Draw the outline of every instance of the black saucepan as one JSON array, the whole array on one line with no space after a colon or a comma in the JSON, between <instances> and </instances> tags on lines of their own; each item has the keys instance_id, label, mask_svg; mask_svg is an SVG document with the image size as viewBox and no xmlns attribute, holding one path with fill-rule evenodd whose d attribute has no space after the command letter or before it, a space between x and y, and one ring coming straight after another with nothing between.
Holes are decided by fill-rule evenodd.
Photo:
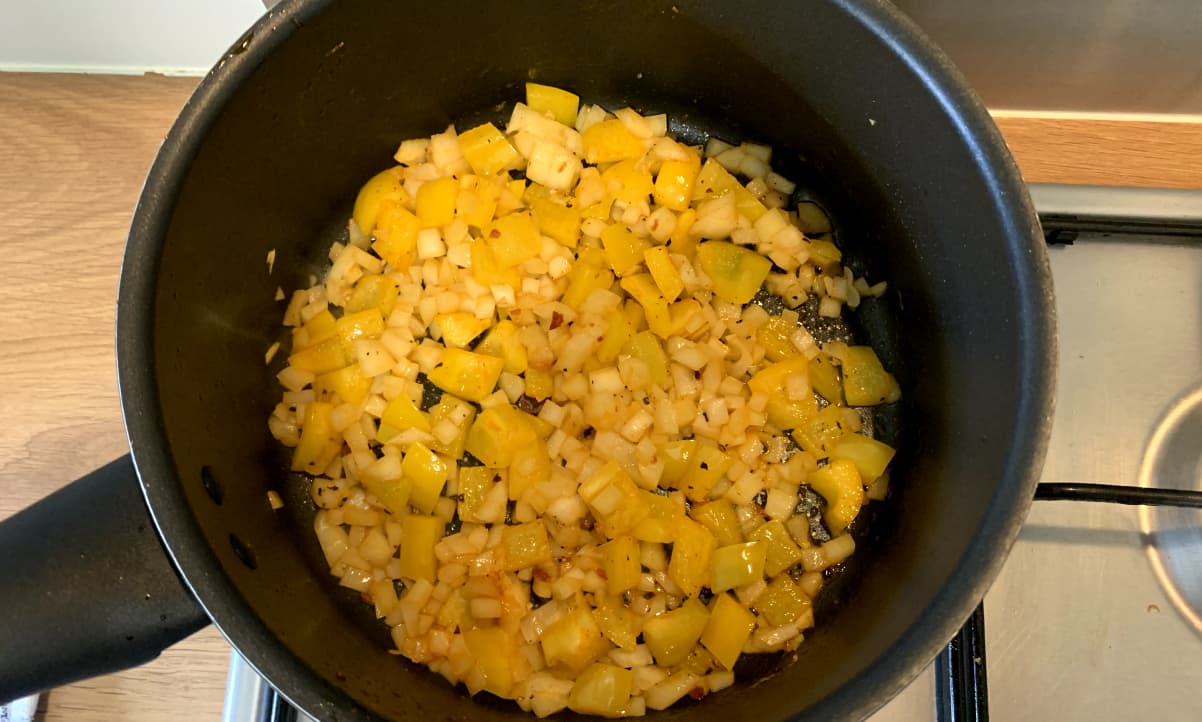
<instances>
[{"instance_id":1,"label":"black saucepan","mask_svg":"<svg viewBox=\"0 0 1202 722\"><path fill-rule=\"evenodd\" d=\"M0 576L0 700L141 662L210 620L283 695L316 717L330 720L519 718L516 706L469 696L388 652L387 630L328 575L309 526L312 512L304 485L289 475L265 422L278 390L263 352L280 334L275 290L307 286L362 180L385 165L399 140L499 113L499 104L519 99L528 78L569 87L586 99L671 114L681 131L765 142L836 221L837 240L857 272L890 282L889 296L862 308L851 323L899 375L904 401L877 421L879 433L900 446L890 497L862 530L853 563L819 598L818 623L793 660L769 660L743 676L733 689L655 716L676 719L842 719L863 717L884 703L927 665L982 598L1023 522L1044 452L1053 391L1054 331L1051 285L1040 231L1020 176L988 114L945 58L894 8L876 0L818 2L594 0L508 3L296 0L284 3L259 22L216 66L186 105L151 169L131 227L120 286L117 331L120 389L132 453L0 525L6 573ZM274 512L265 500L268 489L279 490L287 505ZM264 258L275 249L275 271L269 276Z\"/></svg>"}]
</instances>

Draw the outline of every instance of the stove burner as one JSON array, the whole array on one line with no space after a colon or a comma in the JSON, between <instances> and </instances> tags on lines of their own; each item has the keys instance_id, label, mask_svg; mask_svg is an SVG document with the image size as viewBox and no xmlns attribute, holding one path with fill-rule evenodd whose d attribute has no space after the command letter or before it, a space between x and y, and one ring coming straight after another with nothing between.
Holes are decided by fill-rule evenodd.
<instances>
[{"instance_id":1,"label":"stove burner","mask_svg":"<svg viewBox=\"0 0 1202 722\"><path fill-rule=\"evenodd\" d=\"M1198 632L1202 634L1202 509L1163 507L1141 507L1140 524L1148 555L1154 570L1166 593L1181 613ZM1146 449L1140 471L1139 484L1143 487L1167 489L1202 490L1202 388L1198 388L1180 398L1158 424Z\"/></svg>"}]
</instances>

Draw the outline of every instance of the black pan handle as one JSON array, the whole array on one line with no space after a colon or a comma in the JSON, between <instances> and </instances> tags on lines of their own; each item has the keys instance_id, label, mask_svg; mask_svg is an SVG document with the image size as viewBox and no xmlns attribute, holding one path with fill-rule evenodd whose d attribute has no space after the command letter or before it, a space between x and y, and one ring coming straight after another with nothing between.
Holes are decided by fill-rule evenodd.
<instances>
[{"instance_id":1,"label":"black pan handle","mask_svg":"<svg viewBox=\"0 0 1202 722\"><path fill-rule=\"evenodd\" d=\"M0 704L45 689L143 664L157 657L163 649L202 628L209 620L168 559L148 512L131 458L127 455L100 468L0 523L0 674Z\"/></svg>"}]
</instances>

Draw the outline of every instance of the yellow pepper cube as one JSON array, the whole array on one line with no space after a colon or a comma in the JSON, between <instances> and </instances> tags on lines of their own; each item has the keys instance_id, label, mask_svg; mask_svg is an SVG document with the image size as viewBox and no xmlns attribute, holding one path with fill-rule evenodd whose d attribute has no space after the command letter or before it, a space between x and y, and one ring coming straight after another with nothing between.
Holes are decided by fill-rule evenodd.
<instances>
[{"instance_id":1,"label":"yellow pepper cube","mask_svg":"<svg viewBox=\"0 0 1202 722\"><path fill-rule=\"evenodd\" d=\"M645 314L647 325L655 335L665 339L672 335L673 325L668 301L664 297L650 274L638 274L621 279L620 285L625 290L639 303Z\"/></svg>"},{"instance_id":2,"label":"yellow pepper cube","mask_svg":"<svg viewBox=\"0 0 1202 722\"><path fill-rule=\"evenodd\" d=\"M479 402L492 393L504 367L504 360L495 357L454 348L448 348L443 353L440 363L426 375L428 380L442 390L468 400Z\"/></svg>"},{"instance_id":3,"label":"yellow pepper cube","mask_svg":"<svg viewBox=\"0 0 1202 722\"><path fill-rule=\"evenodd\" d=\"M508 373L519 374L526 372L528 368L528 355L525 345L518 339L518 327L510 320L506 319L496 323L475 348L475 352L501 358L504 362L504 371ZM526 385L529 386L529 378Z\"/></svg>"},{"instance_id":4,"label":"yellow pepper cube","mask_svg":"<svg viewBox=\"0 0 1202 722\"><path fill-rule=\"evenodd\" d=\"M369 474L365 474L360 478L363 484L388 510L396 519L401 519L409 513L408 501L412 488L412 480L403 477L395 478L378 478Z\"/></svg>"},{"instance_id":5,"label":"yellow pepper cube","mask_svg":"<svg viewBox=\"0 0 1202 722\"><path fill-rule=\"evenodd\" d=\"M668 442L659 448L659 456L664 462L664 466L659 485L669 488L674 488L682 477L689 467L698 443L695 439L684 439Z\"/></svg>"},{"instance_id":6,"label":"yellow pepper cube","mask_svg":"<svg viewBox=\"0 0 1202 722\"><path fill-rule=\"evenodd\" d=\"M689 513L693 519L707 528L714 536L716 544L722 547L743 543L743 536L737 514L731 502L724 497L704 504L693 504Z\"/></svg>"},{"instance_id":7,"label":"yellow pepper cube","mask_svg":"<svg viewBox=\"0 0 1202 722\"><path fill-rule=\"evenodd\" d=\"M793 344L791 338L793 333L797 330L799 321L798 314L790 310L778 316L773 316L756 331L756 339L765 350L766 356L770 361L777 362L798 356L800 352Z\"/></svg>"},{"instance_id":8,"label":"yellow pepper cube","mask_svg":"<svg viewBox=\"0 0 1202 722\"><path fill-rule=\"evenodd\" d=\"M498 475L495 470L484 467L461 467L458 473L457 489L461 497L458 506L459 517L463 522L474 523L481 523L478 513L484 502L485 498L497 482Z\"/></svg>"},{"instance_id":9,"label":"yellow pepper cube","mask_svg":"<svg viewBox=\"0 0 1202 722\"><path fill-rule=\"evenodd\" d=\"M349 347L355 340L376 338L381 335L386 326L381 312L379 308L372 308L359 312L346 314L336 321L336 336Z\"/></svg>"},{"instance_id":10,"label":"yellow pepper cube","mask_svg":"<svg viewBox=\"0 0 1202 722\"><path fill-rule=\"evenodd\" d=\"M634 672L608 663L596 663L584 671L576 680L569 695L568 704L569 709L580 714L614 717L623 716L630 701L633 688Z\"/></svg>"},{"instance_id":11,"label":"yellow pepper cube","mask_svg":"<svg viewBox=\"0 0 1202 722\"><path fill-rule=\"evenodd\" d=\"M699 171L699 164L694 161L668 160L662 163L655 180L653 195L656 203L675 211L686 211L689 207L694 187Z\"/></svg>"},{"instance_id":12,"label":"yellow pepper cube","mask_svg":"<svg viewBox=\"0 0 1202 722\"><path fill-rule=\"evenodd\" d=\"M381 210L387 205L403 205L409 202L409 198L403 187L403 168L393 167L379 173L368 180L360 190L355 201L352 214L354 222L365 235L371 235L375 229Z\"/></svg>"},{"instance_id":13,"label":"yellow pepper cube","mask_svg":"<svg viewBox=\"0 0 1202 722\"><path fill-rule=\"evenodd\" d=\"M474 313L463 311L457 311L448 313L436 314L433 320L441 334L441 339L447 347L464 348L491 325L491 319L479 319Z\"/></svg>"},{"instance_id":14,"label":"yellow pepper cube","mask_svg":"<svg viewBox=\"0 0 1202 722\"><path fill-rule=\"evenodd\" d=\"M714 292L719 298L738 305L746 304L756 295L771 269L772 262L754 251L726 241L708 241L697 245L696 255L699 266L712 281Z\"/></svg>"},{"instance_id":15,"label":"yellow pepper cube","mask_svg":"<svg viewBox=\"0 0 1202 722\"><path fill-rule=\"evenodd\" d=\"M827 500L827 506L824 513L824 519L831 533L836 535L840 534L855 517L864 503L865 494L862 480L854 462L845 459L831 461L825 466L810 473L807 481L812 488Z\"/></svg>"},{"instance_id":16,"label":"yellow pepper cube","mask_svg":"<svg viewBox=\"0 0 1202 722\"><path fill-rule=\"evenodd\" d=\"M629 274L644 261L643 253L646 247L646 242L622 224L612 224L602 231L600 238L607 263L619 277Z\"/></svg>"},{"instance_id":17,"label":"yellow pepper cube","mask_svg":"<svg viewBox=\"0 0 1202 722\"><path fill-rule=\"evenodd\" d=\"M604 636L617 647L626 650L634 650L637 646L637 639L641 630L640 619L629 607L624 606L620 597L607 597L598 601L597 605L593 610L593 615Z\"/></svg>"},{"instance_id":18,"label":"yellow pepper cube","mask_svg":"<svg viewBox=\"0 0 1202 722\"><path fill-rule=\"evenodd\" d=\"M538 438L526 415L515 407L507 405L500 405L484 409L472 425L467 435L465 450L481 462L484 466L495 469L508 467L514 463L518 452L522 447L538 443Z\"/></svg>"},{"instance_id":19,"label":"yellow pepper cube","mask_svg":"<svg viewBox=\"0 0 1202 722\"><path fill-rule=\"evenodd\" d=\"M476 408L467 402L450 394L444 394L437 404L431 407L427 413L431 428L437 428L444 422L451 423L458 431L455 437L444 443L436 436L430 445L431 449L452 459L459 459L463 456L468 432L476 417Z\"/></svg>"},{"instance_id":20,"label":"yellow pepper cube","mask_svg":"<svg viewBox=\"0 0 1202 722\"><path fill-rule=\"evenodd\" d=\"M567 276L568 285L563 294L562 299L564 303L577 311L594 290L608 289L612 284L614 279L612 272L598 264L586 261L582 258L573 264Z\"/></svg>"},{"instance_id":21,"label":"yellow pepper cube","mask_svg":"<svg viewBox=\"0 0 1202 722\"><path fill-rule=\"evenodd\" d=\"M753 541L744 543L718 547L714 552L710 587L715 593L737 588L762 579L766 557L767 547L762 542Z\"/></svg>"},{"instance_id":22,"label":"yellow pepper cube","mask_svg":"<svg viewBox=\"0 0 1202 722\"><path fill-rule=\"evenodd\" d=\"M686 596L695 596L705 586L709 585L714 541L712 533L705 527L689 519L684 519L679 523L677 538L674 542L667 574Z\"/></svg>"},{"instance_id":23,"label":"yellow pepper cube","mask_svg":"<svg viewBox=\"0 0 1202 722\"><path fill-rule=\"evenodd\" d=\"M293 453L291 467L292 471L302 471L312 474L320 474L330 463L337 454L341 445L338 441L330 420L330 414L333 408L332 404L321 402L313 402L306 405L299 442Z\"/></svg>"},{"instance_id":24,"label":"yellow pepper cube","mask_svg":"<svg viewBox=\"0 0 1202 722\"><path fill-rule=\"evenodd\" d=\"M680 213L677 217L676 224L669 239L668 246L672 252L693 257L697 243L697 238L691 235L690 231L696 219L696 211L691 208Z\"/></svg>"},{"instance_id":25,"label":"yellow pepper cube","mask_svg":"<svg viewBox=\"0 0 1202 722\"><path fill-rule=\"evenodd\" d=\"M701 643L723 667L729 670L733 668L756 624L755 616L728 594L721 594L712 605L707 625L700 638Z\"/></svg>"},{"instance_id":26,"label":"yellow pepper cube","mask_svg":"<svg viewBox=\"0 0 1202 722\"><path fill-rule=\"evenodd\" d=\"M840 405L844 404L843 391L843 385L840 371L827 354L822 353L809 361L808 371L811 383L815 391L833 405Z\"/></svg>"},{"instance_id":27,"label":"yellow pepper cube","mask_svg":"<svg viewBox=\"0 0 1202 722\"><path fill-rule=\"evenodd\" d=\"M495 215L497 203L497 193L491 192L496 189L487 184L478 183L476 188L461 189L456 200L456 217L462 220L469 226L482 230L490 225Z\"/></svg>"},{"instance_id":28,"label":"yellow pepper cube","mask_svg":"<svg viewBox=\"0 0 1202 722\"><path fill-rule=\"evenodd\" d=\"M550 561L553 555L546 528L542 521L533 521L517 525L507 525L503 527L499 549L499 559L501 568L506 571L516 571Z\"/></svg>"},{"instance_id":29,"label":"yellow pepper cube","mask_svg":"<svg viewBox=\"0 0 1202 722\"><path fill-rule=\"evenodd\" d=\"M650 172L632 159L616 163L605 170L602 174L601 178L607 193L615 199L631 204L647 201L653 190L653 181Z\"/></svg>"},{"instance_id":30,"label":"yellow pepper cube","mask_svg":"<svg viewBox=\"0 0 1202 722\"><path fill-rule=\"evenodd\" d=\"M712 158L707 160L701 168L693 187L692 200L699 201L716 198L727 193L734 194L736 211L753 222L769 211L759 200L719 163Z\"/></svg>"},{"instance_id":31,"label":"yellow pepper cube","mask_svg":"<svg viewBox=\"0 0 1202 722\"><path fill-rule=\"evenodd\" d=\"M380 417L382 422L400 430L411 429L417 429L428 432L431 428L426 414L420 410L416 404L406 395L402 394L389 401Z\"/></svg>"},{"instance_id":32,"label":"yellow pepper cube","mask_svg":"<svg viewBox=\"0 0 1202 722\"><path fill-rule=\"evenodd\" d=\"M579 99L578 95L556 87L536 83L526 82L526 104L533 110L542 114L549 114L557 121L569 127L574 127L579 109Z\"/></svg>"},{"instance_id":33,"label":"yellow pepper cube","mask_svg":"<svg viewBox=\"0 0 1202 722\"><path fill-rule=\"evenodd\" d=\"M328 309L322 311L314 316L303 326L307 340L305 347L309 347L328 339L336 334L336 319ZM298 346L296 350L301 350Z\"/></svg>"},{"instance_id":34,"label":"yellow pepper cube","mask_svg":"<svg viewBox=\"0 0 1202 722\"><path fill-rule=\"evenodd\" d=\"M516 289L521 285L521 277L519 269L503 267L497 259L494 249L483 239L476 239L471 242L470 247L471 268L474 279L479 283L486 286L497 285L508 285Z\"/></svg>"},{"instance_id":35,"label":"yellow pepper cube","mask_svg":"<svg viewBox=\"0 0 1202 722\"><path fill-rule=\"evenodd\" d=\"M607 537L612 539L628 532L650 512L647 508L639 504L639 490L631 479L612 459L595 471L579 485L579 494L583 498L597 520L601 530Z\"/></svg>"},{"instance_id":36,"label":"yellow pepper cube","mask_svg":"<svg viewBox=\"0 0 1202 722\"><path fill-rule=\"evenodd\" d=\"M789 359L773 363L761 369L748 380L747 385L754 392L766 394L770 396L783 395L785 391L787 378L794 377L794 384L804 380L805 390L809 390L809 361L803 356L798 356Z\"/></svg>"},{"instance_id":37,"label":"yellow pepper cube","mask_svg":"<svg viewBox=\"0 0 1202 722\"><path fill-rule=\"evenodd\" d=\"M421 227L418 217L396 203L387 205L381 209L374 232L375 239L372 246L376 253L394 270L406 271L416 258L416 239Z\"/></svg>"},{"instance_id":38,"label":"yellow pepper cube","mask_svg":"<svg viewBox=\"0 0 1202 722\"><path fill-rule=\"evenodd\" d=\"M802 427L818 414L817 401L812 394L800 399L793 399L780 395L775 395L769 398L765 411L768 421L778 429L782 430L790 430Z\"/></svg>"},{"instance_id":39,"label":"yellow pepper cube","mask_svg":"<svg viewBox=\"0 0 1202 722\"><path fill-rule=\"evenodd\" d=\"M690 501L703 502L708 500L710 491L732 465L734 461L732 457L714 446L704 443L699 443L689 467L680 480L678 484Z\"/></svg>"},{"instance_id":40,"label":"yellow pepper cube","mask_svg":"<svg viewBox=\"0 0 1202 722\"><path fill-rule=\"evenodd\" d=\"M541 250L541 241L538 230L529 212L517 212L496 219L485 233L484 237L495 255L498 263L504 268L512 268L527 260L538 256Z\"/></svg>"},{"instance_id":41,"label":"yellow pepper cube","mask_svg":"<svg viewBox=\"0 0 1202 722\"><path fill-rule=\"evenodd\" d=\"M764 570L765 574L771 577L778 575L800 560L802 551L793 540L782 522L778 520L773 520L762 525L750 534L751 540L763 542L766 547Z\"/></svg>"},{"instance_id":42,"label":"yellow pepper cube","mask_svg":"<svg viewBox=\"0 0 1202 722\"><path fill-rule=\"evenodd\" d=\"M540 642L547 665L551 667L562 665L573 672L578 673L607 651L611 646L602 633L591 611L586 607L578 607L545 628L540 637Z\"/></svg>"},{"instance_id":43,"label":"yellow pepper cube","mask_svg":"<svg viewBox=\"0 0 1202 722\"><path fill-rule=\"evenodd\" d=\"M650 331L642 331L633 335L622 349L622 353L639 360L645 364L648 370L651 383L656 386L661 387L666 386L668 379L668 359L658 338Z\"/></svg>"},{"instance_id":44,"label":"yellow pepper cube","mask_svg":"<svg viewBox=\"0 0 1202 722\"><path fill-rule=\"evenodd\" d=\"M621 351L634 335L634 331L628 319L622 313L614 313L609 315L607 328L596 350L596 357L599 362L605 365L613 364Z\"/></svg>"},{"instance_id":45,"label":"yellow pepper cube","mask_svg":"<svg viewBox=\"0 0 1202 722\"><path fill-rule=\"evenodd\" d=\"M639 542L634 537L623 535L608 542L600 547L603 563L603 568L606 575L608 594L618 595L637 586L641 576L640 552Z\"/></svg>"},{"instance_id":46,"label":"yellow pepper cube","mask_svg":"<svg viewBox=\"0 0 1202 722\"><path fill-rule=\"evenodd\" d=\"M525 394L538 401L542 401L550 397L554 392L554 381L552 376L549 371L543 369L533 368L527 368L525 371Z\"/></svg>"},{"instance_id":47,"label":"yellow pepper cube","mask_svg":"<svg viewBox=\"0 0 1202 722\"><path fill-rule=\"evenodd\" d=\"M465 629L463 633L465 643L477 670L483 674L483 689L501 697L512 697L514 690L514 661L518 656L518 639L500 626Z\"/></svg>"},{"instance_id":48,"label":"yellow pepper cube","mask_svg":"<svg viewBox=\"0 0 1202 722\"><path fill-rule=\"evenodd\" d=\"M399 563L401 578L415 580L422 579L432 582L436 581L438 564L435 552L435 546L445 533L445 521L434 516L406 515L401 520L402 528Z\"/></svg>"},{"instance_id":49,"label":"yellow pepper cube","mask_svg":"<svg viewBox=\"0 0 1202 722\"><path fill-rule=\"evenodd\" d=\"M408 447L402 462L402 474L413 482L409 502L413 507L426 514L432 513L440 497L449 475L448 465L434 452L418 441Z\"/></svg>"},{"instance_id":50,"label":"yellow pepper cube","mask_svg":"<svg viewBox=\"0 0 1202 722\"><path fill-rule=\"evenodd\" d=\"M545 449L545 443L524 443L516 449L513 461L509 468L509 486L508 491L510 500L518 500L533 486L550 478L551 472L551 460ZM542 421L532 417L527 417L536 422Z\"/></svg>"},{"instance_id":51,"label":"yellow pepper cube","mask_svg":"<svg viewBox=\"0 0 1202 722\"><path fill-rule=\"evenodd\" d=\"M882 475L895 454L895 450L887 444L860 434L848 434L835 443L830 452L830 459L835 460L847 460L854 463L861 476L863 483L870 484Z\"/></svg>"},{"instance_id":52,"label":"yellow pepper cube","mask_svg":"<svg viewBox=\"0 0 1202 722\"><path fill-rule=\"evenodd\" d=\"M640 541L663 543L674 542L680 522L685 518L684 506L667 496L640 490L640 500L648 507L648 514L632 530L633 537Z\"/></svg>"},{"instance_id":53,"label":"yellow pepper cube","mask_svg":"<svg viewBox=\"0 0 1202 722\"><path fill-rule=\"evenodd\" d=\"M777 627L792 623L812 607L812 601L788 575L780 575L773 580L755 600L756 611L772 626Z\"/></svg>"},{"instance_id":54,"label":"yellow pepper cube","mask_svg":"<svg viewBox=\"0 0 1202 722\"><path fill-rule=\"evenodd\" d=\"M709 621L710 611L700 602L694 598L687 600L680 608L657 615L646 620L643 627L643 636L657 664L663 667L672 667L686 660L700 639Z\"/></svg>"},{"instance_id":55,"label":"yellow pepper cube","mask_svg":"<svg viewBox=\"0 0 1202 722\"><path fill-rule=\"evenodd\" d=\"M364 277L356 284L349 299L344 307L344 312L353 313L377 307L386 318L395 307L398 297L398 287L395 281L390 276L379 274L373 274Z\"/></svg>"},{"instance_id":56,"label":"yellow pepper cube","mask_svg":"<svg viewBox=\"0 0 1202 722\"><path fill-rule=\"evenodd\" d=\"M539 199L532 202L532 212L540 233L552 238L562 245L571 248L576 248L580 237L581 215L580 209L574 206L569 207L550 199Z\"/></svg>"},{"instance_id":57,"label":"yellow pepper cube","mask_svg":"<svg viewBox=\"0 0 1202 722\"><path fill-rule=\"evenodd\" d=\"M816 459L823 459L828 457L831 449L848 433L843 427L842 414L839 407L829 405L799 426L795 427L791 433L792 438L805 450L814 455Z\"/></svg>"},{"instance_id":58,"label":"yellow pepper cube","mask_svg":"<svg viewBox=\"0 0 1202 722\"><path fill-rule=\"evenodd\" d=\"M313 388L320 398L328 400L330 396L335 395L344 402L352 404L359 404L368 396L372 383L372 378L365 375L358 364L352 364L340 369L319 375L313 381Z\"/></svg>"},{"instance_id":59,"label":"yellow pepper cube","mask_svg":"<svg viewBox=\"0 0 1202 722\"><path fill-rule=\"evenodd\" d=\"M519 159L518 153L499 130L490 121L457 135L460 151L474 172L479 175L496 175L516 166Z\"/></svg>"},{"instance_id":60,"label":"yellow pepper cube","mask_svg":"<svg viewBox=\"0 0 1202 722\"><path fill-rule=\"evenodd\" d=\"M585 160L592 164L603 164L641 157L645 151L645 143L635 135L618 119L612 119L593 124L582 133L582 142Z\"/></svg>"},{"instance_id":61,"label":"yellow pepper cube","mask_svg":"<svg viewBox=\"0 0 1202 722\"><path fill-rule=\"evenodd\" d=\"M422 228L439 227L449 224L454 220L457 196L459 192L459 181L453 177L443 177L422 183L419 187L416 196L416 215Z\"/></svg>"},{"instance_id":62,"label":"yellow pepper cube","mask_svg":"<svg viewBox=\"0 0 1202 722\"><path fill-rule=\"evenodd\" d=\"M644 261L661 293L668 302L674 302L684 290L684 284L679 272L669 257L669 252L666 246L655 246L644 250Z\"/></svg>"},{"instance_id":63,"label":"yellow pepper cube","mask_svg":"<svg viewBox=\"0 0 1202 722\"><path fill-rule=\"evenodd\" d=\"M821 269L827 268L841 262L842 255L840 250L833 242L826 240L810 239L809 244L810 260Z\"/></svg>"},{"instance_id":64,"label":"yellow pepper cube","mask_svg":"<svg viewBox=\"0 0 1202 722\"><path fill-rule=\"evenodd\" d=\"M900 388L894 376L887 372L873 349L868 346L849 346L843 365L843 390L848 404L856 406L870 406L894 402L900 399Z\"/></svg>"},{"instance_id":65,"label":"yellow pepper cube","mask_svg":"<svg viewBox=\"0 0 1202 722\"><path fill-rule=\"evenodd\" d=\"M325 373L343 368L355 362L354 354L342 340L336 336L332 336L322 341L309 346L289 356L289 365L301 370L319 374Z\"/></svg>"}]
</instances>

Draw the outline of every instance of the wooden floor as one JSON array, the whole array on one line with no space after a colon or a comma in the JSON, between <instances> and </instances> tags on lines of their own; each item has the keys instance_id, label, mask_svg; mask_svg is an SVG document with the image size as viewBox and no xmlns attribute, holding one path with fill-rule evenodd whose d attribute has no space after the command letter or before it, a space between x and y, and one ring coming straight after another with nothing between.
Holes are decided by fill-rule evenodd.
<instances>
[{"instance_id":1,"label":"wooden floor","mask_svg":"<svg viewBox=\"0 0 1202 722\"><path fill-rule=\"evenodd\" d=\"M182 78L0 74L0 244L5 272L0 319L0 376L5 382L0 407L5 422L0 429L0 519L6 518L59 486L125 452L114 371L113 328L118 271L127 227L142 180L163 136L197 81ZM998 121L1029 181L1202 188L1202 125L1184 122L1030 118L1006 114ZM141 668L53 690L48 697L46 720L101 721L215 720L220 718L229 647L210 627Z\"/></svg>"}]
</instances>

